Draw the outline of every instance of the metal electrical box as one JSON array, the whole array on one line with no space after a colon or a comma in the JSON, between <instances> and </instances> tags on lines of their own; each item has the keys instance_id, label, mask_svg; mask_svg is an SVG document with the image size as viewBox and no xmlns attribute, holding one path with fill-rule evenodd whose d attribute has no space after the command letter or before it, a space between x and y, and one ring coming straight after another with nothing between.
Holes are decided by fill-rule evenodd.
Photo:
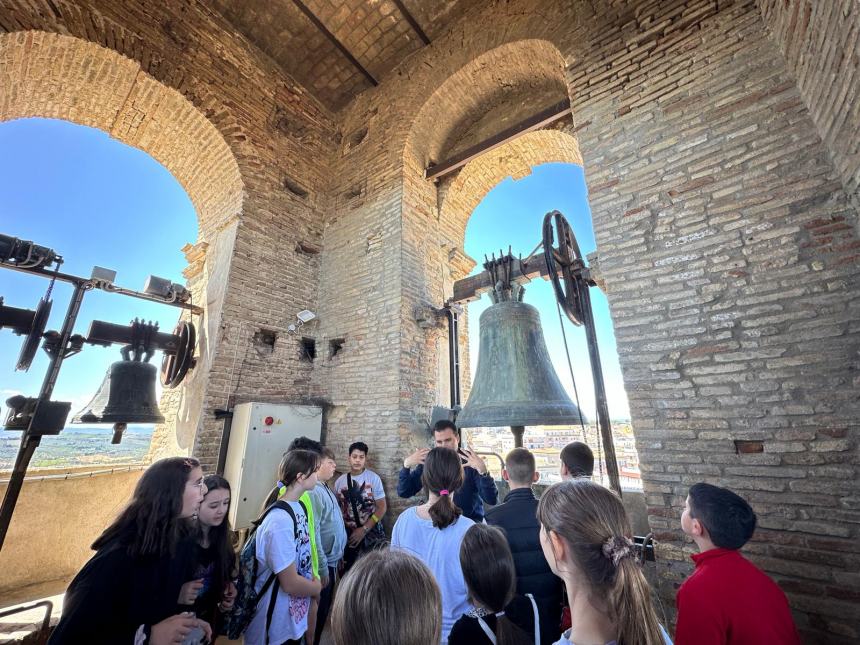
<instances>
[{"instance_id":1,"label":"metal electrical box","mask_svg":"<svg viewBox=\"0 0 860 645\"><path fill-rule=\"evenodd\" d=\"M259 515L266 497L278 479L278 466L291 441L301 435L320 441L323 409L313 406L261 403L243 403L236 406L234 410L225 467L224 476L231 484L232 496L229 519L234 530L248 528Z\"/></svg>"}]
</instances>

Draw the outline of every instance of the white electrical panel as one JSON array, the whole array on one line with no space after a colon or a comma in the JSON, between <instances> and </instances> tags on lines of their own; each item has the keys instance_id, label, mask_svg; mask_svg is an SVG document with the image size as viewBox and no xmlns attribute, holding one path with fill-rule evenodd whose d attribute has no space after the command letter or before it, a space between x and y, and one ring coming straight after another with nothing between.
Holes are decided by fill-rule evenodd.
<instances>
[{"instance_id":1,"label":"white electrical panel","mask_svg":"<svg viewBox=\"0 0 860 645\"><path fill-rule=\"evenodd\" d=\"M262 403L241 403L234 408L224 475L231 485L232 497L229 519L234 530L248 528L259 515L266 497L278 479L278 466L291 441L299 436L305 436L319 441L321 436L322 408L311 406Z\"/></svg>"}]
</instances>

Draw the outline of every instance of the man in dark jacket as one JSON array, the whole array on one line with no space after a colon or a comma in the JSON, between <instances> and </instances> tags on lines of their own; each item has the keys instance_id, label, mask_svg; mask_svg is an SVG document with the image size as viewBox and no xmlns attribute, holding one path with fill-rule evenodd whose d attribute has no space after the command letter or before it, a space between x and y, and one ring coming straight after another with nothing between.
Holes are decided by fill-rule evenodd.
<instances>
[{"instance_id":1,"label":"man in dark jacket","mask_svg":"<svg viewBox=\"0 0 860 645\"><path fill-rule=\"evenodd\" d=\"M539 537L540 525L536 517L538 502L531 489L531 485L539 480L534 455L524 448L516 448L507 455L503 477L510 484L510 491L503 503L489 511L486 516L487 523L502 528L505 532L513 555L517 576L517 593L522 594L530 593L534 595L541 615L541 641L545 644L553 643L558 639L563 599L562 580L553 574L543 554Z\"/></svg>"},{"instance_id":2,"label":"man in dark jacket","mask_svg":"<svg viewBox=\"0 0 860 645\"><path fill-rule=\"evenodd\" d=\"M484 461L475 453L469 449L459 450L459 436L456 426L451 421L441 420L435 424L433 433L435 446L451 449L460 453L464 468L464 482L462 487L454 493L453 501L463 511L463 515L476 522L483 522L484 512L482 500L493 506L498 500L498 489ZM420 492L422 488L423 463L430 448L422 448L414 452L407 457L399 474L397 493L402 498L409 498Z\"/></svg>"}]
</instances>

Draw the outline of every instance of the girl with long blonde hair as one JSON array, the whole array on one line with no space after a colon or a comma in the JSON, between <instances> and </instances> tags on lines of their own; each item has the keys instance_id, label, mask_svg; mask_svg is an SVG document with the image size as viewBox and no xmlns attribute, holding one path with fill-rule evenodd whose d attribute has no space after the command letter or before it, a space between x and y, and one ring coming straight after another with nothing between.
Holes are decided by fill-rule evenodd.
<instances>
[{"instance_id":1,"label":"girl with long blonde hair","mask_svg":"<svg viewBox=\"0 0 860 645\"><path fill-rule=\"evenodd\" d=\"M570 606L572 626L555 645L591 645L597 643L609 645L671 645L671 641L659 622L652 603L651 591L641 569L634 543L630 523L620 499L616 494L600 485L584 479L575 479L552 486L541 495L537 513L541 526L540 537L543 550L551 569L564 581Z\"/></svg>"}]
</instances>

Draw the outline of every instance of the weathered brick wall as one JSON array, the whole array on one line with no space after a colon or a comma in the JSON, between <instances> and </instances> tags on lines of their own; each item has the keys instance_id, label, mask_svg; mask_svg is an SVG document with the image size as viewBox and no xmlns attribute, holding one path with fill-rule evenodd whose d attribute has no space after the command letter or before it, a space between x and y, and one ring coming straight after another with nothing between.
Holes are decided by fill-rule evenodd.
<instances>
[{"instance_id":1,"label":"weathered brick wall","mask_svg":"<svg viewBox=\"0 0 860 645\"><path fill-rule=\"evenodd\" d=\"M855 216L792 78L749 4L738 3L699 23L700 29L637 44L649 52L647 62L620 50L603 67L604 84L574 98L578 121L589 124L579 130L598 243L640 455L652 529L663 543L662 594L668 599L689 568L682 565L688 549L678 534L678 516L688 485L698 479L730 486L751 501L760 516L760 530L746 551L775 578L789 595L800 628L809 642L836 642L858 636L857 582L856 383L852 381L857 359L857 238L842 222ZM761 440L762 454L736 454L733 440ZM631 40L634 34L608 28L602 32L604 40ZM588 62L574 71L585 83L591 74Z\"/></svg>"},{"instance_id":2,"label":"weathered brick wall","mask_svg":"<svg viewBox=\"0 0 860 645\"><path fill-rule=\"evenodd\" d=\"M305 400L310 392L311 365L300 361L297 341L282 332L302 308L316 309L323 221L329 202L326 173L335 133L332 116L211 9L197 2L160 4L58 1L38 7L28 2L5 2L0 13L0 30L8 32L31 30L59 33L95 43L125 56L133 73L103 65L101 75L96 75L98 59L91 57L78 66L71 56L56 57L57 74L44 73L36 116L53 116L96 125L161 159L185 165L167 165L187 188L201 219L201 240L210 244L201 272L207 282L215 280L202 303L207 309L201 364L186 389L165 399L182 417L177 427L162 428L154 440L155 455L194 450L208 468L215 466L223 423L214 419L212 409L224 406L235 391L235 400ZM108 92L91 97L65 81L78 75L142 89L125 102L125 112L105 126L94 122L103 111L113 114L103 101ZM207 161L217 143L192 136L214 127L240 179L229 186ZM219 219L206 217L210 205L205 195L230 187L233 201L222 200ZM254 346L250 339L261 328L280 330L274 348ZM168 111L164 96L174 102Z\"/></svg>"},{"instance_id":3,"label":"weathered brick wall","mask_svg":"<svg viewBox=\"0 0 860 645\"><path fill-rule=\"evenodd\" d=\"M856 81L860 75L860 5L854 0L758 0L758 5L771 36L783 55L789 70L795 78L800 94L842 180L844 186L856 207L860 207L860 143L857 136L860 130L860 84Z\"/></svg>"},{"instance_id":4,"label":"weathered brick wall","mask_svg":"<svg viewBox=\"0 0 860 645\"><path fill-rule=\"evenodd\" d=\"M798 624L809 642L848 642L860 633L857 460L858 240L849 222L858 216L850 201L854 132L829 129L827 112L810 98L819 91L796 80L802 68L771 41L754 0L643 0L639 2L490 1L475 7L336 115L330 114L207 6L196 2L153 5L57 0L47 7L17 0L3 5L0 29L56 32L118 51L162 85L175 90L214 126L235 160L242 191L241 213L229 211L211 234L204 227L188 273L193 290L206 298L210 366L171 400L188 425L163 443L165 451L193 448L209 467L216 458L222 425L210 415L238 387L237 400L328 400L328 441L342 456L349 441L362 438L372 445L371 460L392 493L399 461L422 437L426 414L439 399L446 330L427 322L426 307L441 305L453 280L470 269L460 244L469 212L502 173L549 160L571 160L577 143L589 185L595 232L642 464L651 525L660 538L660 594L670 608L676 585L689 570L690 545L680 538L678 517L688 485L702 479L734 487L754 504L762 526L747 550L788 592ZM566 90L574 108L573 122L562 123L557 133L531 136L467 167L438 186L423 179L424 166L518 119L528 92L548 101ZM261 326L282 331L304 307L320 315L301 332L317 340L317 360L303 361L295 338L281 334L272 348L249 340ZM195 127L165 115L146 130L185 143ZM832 73L848 97L857 93L853 68L830 56ZM65 102L60 76L48 76L44 101ZM127 131L156 113L143 95ZM71 112L51 112L81 122L101 104L91 101ZM736 454L735 440L761 441L762 453ZM778 34L777 6L762 2L769 26ZM330 341L343 339L341 353L330 358ZM825 40L807 39L811 57ZM225 252L232 262L211 261ZM855 113L843 107L845 124Z\"/></svg>"},{"instance_id":5,"label":"weathered brick wall","mask_svg":"<svg viewBox=\"0 0 860 645\"><path fill-rule=\"evenodd\" d=\"M753 2L662 2L631 5L615 3L568 14L568 4L494 3L468 15L440 40L402 65L398 81L367 92L356 114L372 105L389 125L389 145L405 141L403 168L400 436L412 437L422 412L434 402L436 366L432 331L423 330L414 320L414 307L442 301L446 277L440 269L451 235L437 213L448 186L439 191L420 177L433 140L444 146L445 136L402 131L420 121L421 109L446 80L481 55L514 40L544 38L555 45L566 61L565 76L574 109L575 129L589 182L596 235L637 435L652 526L661 539L660 592L669 607L677 585L689 571L690 545L681 538L678 519L688 485L703 480L728 484L749 498L759 513L762 529L746 551L788 591L800 627L809 642L834 642L854 636L858 628L856 596L856 396L852 372L856 367L856 236L839 222L855 215L788 68L768 36ZM762 440L761 454L736 454L734 440ZM436 110L434 126L445 130L461 116ZM474 26L493 23L495 30L476 30ZM409 147L424 137L424 148Z\"/></svg>"}]
</instances>

